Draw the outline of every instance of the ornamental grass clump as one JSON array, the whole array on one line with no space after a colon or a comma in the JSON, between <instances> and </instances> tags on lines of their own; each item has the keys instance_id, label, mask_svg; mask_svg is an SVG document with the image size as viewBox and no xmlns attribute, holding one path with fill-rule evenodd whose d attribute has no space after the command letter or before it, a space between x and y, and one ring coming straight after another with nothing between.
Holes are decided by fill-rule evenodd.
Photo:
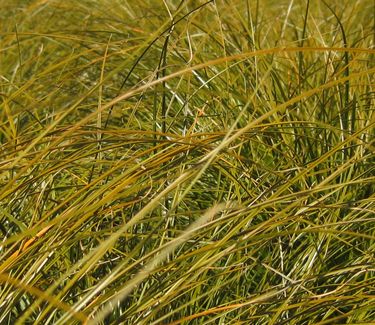
<instances>
[{"instance_id":1,"label":"ornamental grass clump","mask_svg":"<svg viewBox=\"0 0 375 325\"><path fill-rule=\"evenodd\" d=\"M0 324L370 324L375 318L375 204L374 17L375 3L369 0L339 1L333 0L181 1L3 0L0 4L0 316Z\"/></svg>"}]
</instances>

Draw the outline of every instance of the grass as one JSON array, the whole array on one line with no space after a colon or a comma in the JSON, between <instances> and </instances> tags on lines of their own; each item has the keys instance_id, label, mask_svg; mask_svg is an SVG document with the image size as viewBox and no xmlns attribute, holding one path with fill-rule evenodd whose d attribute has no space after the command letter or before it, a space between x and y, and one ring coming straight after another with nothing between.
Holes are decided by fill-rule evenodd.
<instances>
[{"instance_id":1,"label":"grass","mask_svg":"<svg viewBox=\"0 0 375 325\"><path fill-rule=\"evenodd\" d=\"M207 1L113 1L3 0L0 4L1 25L0 46L0 324L369 324L375 320L375 275L374 72L374 2L369 0Z\"/></svg>"}]
</instances>

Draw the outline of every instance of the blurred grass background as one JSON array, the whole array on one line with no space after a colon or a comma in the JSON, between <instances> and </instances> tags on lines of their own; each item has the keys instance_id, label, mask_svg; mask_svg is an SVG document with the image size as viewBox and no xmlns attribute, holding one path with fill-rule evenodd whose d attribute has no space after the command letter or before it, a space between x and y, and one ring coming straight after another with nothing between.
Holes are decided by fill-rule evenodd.
<instances>
[{"instance_id":1,"label":"blurred grass background","mask_svg":"<svg viewBox=\"0 0 375 325\"><path fill-rule=\"evenodd\" d=\"M63 0L4 0L0 1L0 324L368 324L375 320L374 107L375 2L370 0L285 0L181 1Z\"/></svg>"}]
</instances>

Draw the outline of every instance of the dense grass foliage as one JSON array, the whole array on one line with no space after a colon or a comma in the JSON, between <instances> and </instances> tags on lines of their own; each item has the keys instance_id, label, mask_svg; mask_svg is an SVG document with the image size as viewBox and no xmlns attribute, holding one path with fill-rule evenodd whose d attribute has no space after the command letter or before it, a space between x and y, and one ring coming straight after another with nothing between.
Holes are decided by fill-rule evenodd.
<instances>
[{"instance_id":1,"label":"dense grass foliage","mask_svg":"<svg viewBox=\"0 0 375 325\"><path fill-rule=\"evenodd\" d=\"M374 2L370 0L236 0L232 1L170 0L136 1L108 0L1 0L0 11L0 324L367 324L375 319L375 261L374 84L375 61Z\"/></svg>"}]
</instances>

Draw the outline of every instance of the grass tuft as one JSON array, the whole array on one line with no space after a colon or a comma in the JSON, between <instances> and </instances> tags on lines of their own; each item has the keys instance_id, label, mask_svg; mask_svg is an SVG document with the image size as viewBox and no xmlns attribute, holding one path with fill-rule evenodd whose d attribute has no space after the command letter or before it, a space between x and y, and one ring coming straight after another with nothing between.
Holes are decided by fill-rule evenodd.
<instances>
[{"instance_id":1,"label":"grass tuft","mask_svg":"<svg viewBox=\"0 0 375 325\"><path fill-rule=\"evenodd\" d=\"M0 167L0 324L370 324L375 318L375 200L374 19L367 13L375 11L373 0L335 1L299 0L285 1L192 1L72 1L2 0L0 4Z\"/></svg>"}]
</instances>

